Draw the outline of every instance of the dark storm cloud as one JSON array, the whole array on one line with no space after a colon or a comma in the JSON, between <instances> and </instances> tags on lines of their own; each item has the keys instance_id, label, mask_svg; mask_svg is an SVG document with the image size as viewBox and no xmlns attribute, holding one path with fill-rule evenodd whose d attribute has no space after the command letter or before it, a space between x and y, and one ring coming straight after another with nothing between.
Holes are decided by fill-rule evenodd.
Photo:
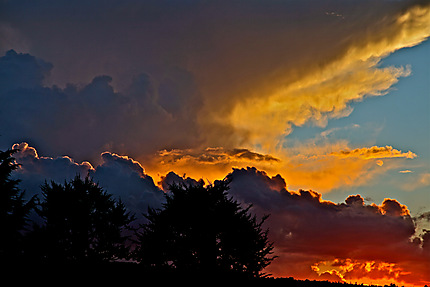
<instances>
[{"instance_id":1,"label":"dark storm cloud","mask_svg":"<svg viewBox=\"0 0 430 287\"><path fill-rule=\"evenodd\" d=\"M97 75L108 75L112 78L111 87L122 93L133 85L134 78L143 72L150 76L154 90L153 98L174 119L182 118L173 130L186 128L186 134L204 142L205 146L223 146L231 149L248 143L265 145L274 144L294 126L313 119L323 125L327 118L346 116L349 102L363 99L364 95L381 95L402 76L409 74L401 69L377 69L377 60L402 47L416 45L427 37L426 15L414 4L421 3L424 12L427 8L424 1L382 1L364 0L359 3L352 1L138 1L131 0L121 1L17 1L2 1L0 26L6 40L0 44L0 52L5 52L21 41L11 38L22 37L28 45L18 51L29 52L54 64L51 74L44 82L64 87L69 83L87 86ZM145 147L149 141L147 129L138 124L155 125L164 130L162 123L172 125L167 118L155 116L153 122L147 118L135 117L132 125L139 136L126 135L140 141L139 145ZM178 137L174 140L157 135L151 142L161 142L172 148L191 148L190 140ZM339 81L345 84L353 82L352 92L346 96L336 89ZM324 92L309 98L299 97L307 89ZM119 143L116 138L111 142L128 147L135 152L137 147L128 142ZM157 106L150 106L141 113L154 112L159 116ZM274 110L269 102L290 103ZM301 81L316 78L316 85ZM109 136L105 135L103 144L110 145ZM111 128L108 133L116 135L119 131ZM295 90L297 81L303 89ZM356 83L367 83L364 87ZM323 73L324 79L317 78Z\"/></svg>"},{"instance_id":2,"label":"dark storm cloud","mask_svg":"<svg viewBox=\"0 0 430 287\"><path fill-rule=\"evenodd\" d=\"M0 93L7 93L7 92L19 89L33 89L41 86L44 79L50 72L53 65L28 54L18 56L18 54L13 50L9 50L5 56L0 58Z\"/></svg>"},{"instance_id":3,"label":"dark storm cloud","mask_svg":"<svg viewBox=\"0 0 430 287\"><path fill-rule=\"evenodd\" d=\"M96 152L99 154L107 149L130 154L154 153L159 149L174 146L192 146L197 143L195 116L187 111L191 105L197 105L192 99L196 92L192 82L192 78L187 72L178 69L171 73L159 84L147 74L137 75L123 93L116 92L111 84L112 80L111 76L97 76L90 83L80 86L69 84L63 89L55 86L49 88L42 85L43 80L52 68L51 64L28 54L17 53L12 50L0 59L0 72L1 78L0 99L1 145L5 148L12 142L28 141L37 146L39 150L51 155L66 154L81 160L97 161ZM174 92L174 98L182 104L175 110L168 99ZM166 105L166 110L162 104Z\"/></svg>"}]
</instances>

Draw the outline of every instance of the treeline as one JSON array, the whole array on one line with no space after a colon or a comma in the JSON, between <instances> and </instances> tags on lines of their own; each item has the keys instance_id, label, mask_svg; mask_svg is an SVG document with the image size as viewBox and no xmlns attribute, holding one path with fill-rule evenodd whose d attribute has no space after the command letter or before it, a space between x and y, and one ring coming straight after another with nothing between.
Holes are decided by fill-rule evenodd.
<instances>
[{"instance_id":1,"label":"treeline","mask_svg":"<svg viewBox=\"0 0 430 287\"><path fill-rule=\"evenodd\" d=\"M315 280L299 280L292 277L286 278L275 278L269 277L271 278L261 278L265 280L260 282L264 282L264 286L277 286L300 287L355 287L359 286L374 287L378 287L379 285L358 284L358 283L353 284L344 282L335 282ZM392 283L389 285L384 285L384 287L394 287L398 286ZM427 287L427 285L423 286Z\"/></svg>"},{"instance_id":2,"label":"treeline","mask_svg":"<svg viewBox=\"0 0 430 287\"><path fill-rule=\"evenodd\" d=\"M145 223L135 224L135 215L131 214L121 200L115 198L87 176L84 180L79 176L62 184L54 182L45 182L41 187L41 194L26 201L24 192L19 189L19 180L13 179L11 175L19 166L13 157L16 150L0 151L0 259L3 280L17 280L22 283L59 283L134 284L140 281L155 280L159 283L176 284L180 282L210 283L221 282L238 283L251 282L262 286L333 287L358 286L350 284L321 281L297 280L290 278L273 278L262 272L276 257L273 253L273 244L268 239L268 231L261 228L267 216L260 220L228 195L228 181L219 181L205 187L202 181L194 185L172 185L169 192L165 194L165 202L160 209L149 208L144 216ZM29 218L31 214L37 215L37 220Z\"/></svg>"},{"instance_id":3,"label":"treeline","mask_svg":"<svg viewBox=\"0 0 430 287\"><path fill-rule=\"evenodd\" d=\"M212 185L204 186L203 181L193 185L172 185L165 196L165 202L160 209L149 208L144 216L145 223L135 224L135 215L130 213L120 199L115 198L87 176L84 180L79 176L63 183L45 182L41 187L40 195L26 200L23 192L19 188L19 180L13 179L11 175L19 166L13 157L15 150L0 151L0 224L2 228L0 239L0 261L11 266L48 266L52 267L67 266L65 270L80 269L85 266L93 270L102 266L105 271L114 268L118 270L126 265L129 270L139 268L145 274L168 274L175 277L186 275L191 277L200 274L246 278L257 278L265 275L262 271L275 258L272 254L273 244L268 241L268 230L263 230L262 225L266 217L260 220L227 195L228 181L219 181ZM36 215L38 220L30 219L30 214ZM118 262L132 262L127 264Z\"/></svg>"}]
</instances>

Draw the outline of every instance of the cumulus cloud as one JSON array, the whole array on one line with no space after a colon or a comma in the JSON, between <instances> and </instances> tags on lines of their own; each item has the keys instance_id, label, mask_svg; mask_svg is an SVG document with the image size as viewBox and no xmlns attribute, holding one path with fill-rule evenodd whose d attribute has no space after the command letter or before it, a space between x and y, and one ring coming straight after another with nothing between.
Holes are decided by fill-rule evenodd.
<instances>
[{"instance_id":1,"label":"cumulus cloud","mask_svg":"<svg viewBox=\"0 0 430 287\"><path fill-rule=\"evenodd\" d=\"M269 176L266 172L253 167L235 168L225 176L230 182L229 194L245 206L252 204L251 211L260 217L269 213L269 219L264 223L269 229L269 237L275 244L275 252L279 257L269 267L267 271L277 276L293 276L297 278L306 278L350 281L371 279L380 282L416 284L429 280L425 267L430 257L430 234L425 228L429 217L427 212L412 218L408 207L393 199L387 198L380 204L367 204L360 194L348 196L343 203L336 203L322 199L322 193L310 190L293 191L288 188L286 180L280 175ZM134 213L142 220L141 213L145 213L148 207L160 207L164 199L164 194L172 183L191 185L199 183L195 178L170 172L163 176L157 186L147 173L141 163L129 157L107 152L101 153L101 163L94 167L88 162L77 163L69 157L60 157L54 158L39 156L36 149L24 142L14 145L12 149L20 149L15 155L17 162L22 165L13 175L22 180L21 187L32 195L40 192L39 186L45 179L60 182L73 178L77 173L84 177L87 173L106 190L123 201L128 209Z\"/></svg>"},{"instance_id":2,"label":"cumulus cloud","mask_svg":"<svg viewBox=\"0 0 430 287\"><path fill-rule=\"evenodd\" d=\"M189 106L185 100L181 108L169 112L157 102L165 92L159 92L153 80L147 73L136 76L124 94L116 92L111 85L112 78L108 76L97 76L90 83L80 87L70 84L64 90L57 87L44 87L42 83L45 76L52 69L52 65L28 54L18 53L12 50L0 59L1 86L0 97L2 104L0 116L1 126L1 145L6 146L12 142L30 139L41 150L55 155L64 154L84 160L98 161L98 154L107 149L130 154L151 154L160 149L172 146L192 146L198 143L194 121L195 115L185 112ZM161 82L165 90L171 88L171 82ZM176 71L171 78L182 77L182 71ZM184 90L189 84L181 81ZM182 92L178 89L175 94ZM185 96L192 97L192 93Z\"/></svg>"},{"instance_id":3,"label":"cumulus cloud","mask_svg":"<svg viewBox=\"0 0 430 287\"><path fill-rule=\"evenodd\" d=\"M183 176L181 177L172 171L167 174L166 175L161 177L161 181L159 183L164 191L168 191L170 188L170 186L176 184L176 185L193 186L194 186L200 183L196 180L190 177Z\"/></svg>"},{"instance_id":4,"label":"cumulus cloud","mask_svg":"<svg viewBox=\"0 0 430 287\"><path fill-rule=\"evenodd\" d=\"M79 163L67 156L61 156L53 158L49 157L39 156L37 150L33 147L29 146L26 142L12 145L12 149L19 151L13 155L20 166L15 176L22 180L20 188L25 190L27 196L31 196L41 193L40 187L46 179L48 181L52 180L61 183L62 183L67 179L72 179L78 174L84 177L95 168L88 162Z\"/></svg>"},{"instance_id":5,"label":"cumulus cloud","mask_svg":"<svg viewBox=\"0 0 430 287\"><path fill-rule=\"evenodd\" d=\"M104 188L116 196L120 197L130 211L131 211L139 218L142 213L146 213L148 207L158 208L164 200L164 193L160 188L156 186L152 178L146 174L140 163L126 156L121 156L107 152L102 153L102 163L93 171L92 175L95 181L99 181Z\"/></svg>"},{"instance_id":6,"label":"cumulus cloud","mask_svg":"<svg viewBox=\"0 0 430 287\"><path fill-rule=\"evenodd\" d=\"M104 152L101 156L101 163L94 168L89 162L76 163L71 157L63 156L54 158L39 156L36 149L25 142L13 145L12 149L16 149L19 151L13 155L20 167L14 175L16 178L21 179L20 188L26 191L26 196L40 195L41 191L40 186L46 181L54 181L60 183L73 179L77 175L84 177L88 175L92 177L95 182L99 182L100 186L117 198L121 199L130 211L140 218L142 213L147 211L148 206L155 207L159 207L164 200L163 192L159 187L155 185L153 180L150 176L146 174L140 163L127 156L122 156L108 152Z\"/></svg>"},{"instance_id":7,"label":"cumulus cloud","mask_svg":"<svg viewBox=\"0 0 430 287\"><path fill-rule=\"evenodd\" d=\"M52 64L28 54L20 55L13 50L9 50L5 55L6 56L0 58L0 93L6 93L18 89L33 89L41 86L43 80L50 72L52 68Z\"/></svg>"},{"instance_id":8,"label":"cumulus cloud","mask_svg":"<svg viewBox=\"0 0 430 287\"><path fill-rule=\"evenodd\" d=\"M281 257L268 268L276 275L294 274L303 278L327 279L327 274L320 276L326 271L336 275L330 279L354 281L365 277L374 278L391 278L393 282L401 282L416 284L429 280L428 273L423 272L430 255L426 250L427 234L412 240L412 236L417 233L415 222L406 206L393 199L386 199L380 204L366 204L360 195L349 196L344 203L335 203L323 200L320 193L309 190L289 191L283 178L278 175L270 178L265 172L252 168L234 170L227 176L232 179L230 186L230 194L245 204L253 203L253 210L261 215L271 213L266 226L270 229L270 235L275 244L276 252ZM350 263L350 269L344 267Z\"/></svg>"}]
</instances>

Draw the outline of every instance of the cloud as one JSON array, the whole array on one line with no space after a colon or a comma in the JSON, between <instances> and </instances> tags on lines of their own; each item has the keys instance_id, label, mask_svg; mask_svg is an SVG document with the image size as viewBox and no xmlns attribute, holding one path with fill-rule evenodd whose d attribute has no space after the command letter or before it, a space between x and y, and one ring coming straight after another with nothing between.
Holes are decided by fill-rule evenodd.
<instances>
[{"instance_id":1,"label":"cloud","mask_svg":"<svg viewBox=\"0 0 430 287\"><path fill-rule=\"evenodd\" d=\"M98 165L91 175L97 181L108 191L116 196L120 197L127 207L130 210L140 219L141 214L146 212L148 207L158 208L164 200L164 194L162 190L154 184L153 178L146 174L140 163L126 156L120 156L116 154L108 152L105 152L101 154L102 159L102 163Z\"/></svg>"},{"instance_id":2,"label":"cloud","mask_svg":"<svg viewBox=\"0 0 430 287\"><path fill-rule=\"evenodd\" d=\"M21 143L12 145L12 149L19 150L14 156L17 162L21 165L15 176L23 181L19 187L26 192L26 196L30 197L41 192L40 187L46 179L48 181L53 180L62 184L67 179L72 179L78 174L84 177L95 168L88 162L84 162L80 163L76 162L71 158L67 156L60 156L55 158L39 156L37 150L33 147L29 146L25 141Z\"/></svg>"},{"instance_id":3,"label":"cloud","mask_svg":"<svg viewBox=\"0 0 430 287\"><path fill-rule=\"evenodd\" d=\"M230 192L244 204L254 204L253 210L261 214L271 213L268 224L279 258L270 267L272 273L284 276L290 274L304 278L326 278L352 280L356 278L394 278L399 282L412 283L430 281L423 262L429 262L430 232L417 233L416 219L411 218L408 208L394 199L386 199L380 204L366 204L360 195L349 196L343 204L323 200L321 193L368 184L375 177L391 169L406 169L393 163L417 157L414 152L386 146L352 145L346 141L301 144L298 148L288 147L288 136L295 128L308 124L324 128L329 120L350 116L354 103L389 93L400 79L411 75L412 67L384 66L383 58L400 49L417 45L428 39L430 32L430 6L428 1L360 1L360 5L347 1L253 1L179 2L175 4L157 1L93 1L57 1L52 5L17 0L1 2L0 56L0 148L5 149L16 143L21 152L15 154L22 166L16 173L28 195L37 193L44 179L61 182L78 174L84 176L89 173L109 192L121 197L128 207L138 215L150 205L156 206L163 200L163 191L173 182L195 183L201 177L208 182L226 176L233 179ZM400 187L411 190L429 185L428 174L423 172L410 175L415 182ZM338 130L330 129L320 135L326 138ZM157 175L160 187L153 182Z\"/></svg>"},{"instance_id":4,"label":"cloud","mask_svg":"<svg viewBox=\"0 0 430 287\"><path fill-rule=\"evenodd\" d=\"M116 92L111 84L112 80L111 76L96 76L91 82L80 87L70 84L63 89L56 87L44 87L42 82L52 68L51 64L27 54L18 53L12 50L0 59L1 82L0 97L2 104L0 118L2 123L0 140L2 146L8 146L11 142L30 141L43 151L54 155L67 154L71 157L94 162L99 161L98 154L107 149L122 153L140 155L154 153L158 150L171 146L181 147L186 146L191 147L198 144L194 113L188 113L188 109L195 104L192 99L192 78L184 71L178 69L158 85L148 74L137 75L124 93ZM160 104L167 90L173 90L182 103L181 108L174 110L167 106L168 111ZM175 81L181 81L181 89L175 89L178 85ZM184 76L188 81L183 81Z\"/></svg>"},{"instance_id":5,"label":"cloud","mask_svg":"<svg viewBox=\"0 0 430 287\"><path fill-rule=\"evenodd\" d=\"M177 174L186 174L191 177L204 179L210 181L222 178L233 168L241 168L252 166L272 174L279 173L288 180L292 188L313 188L325 193L341 188L345 189L368 184L376 177L392 169L398 168L404 164L402 160L414 159L417 155L411 151L405 152L395 149L391 146L381 147L376 146L350 149L348 142L339 140L335 142L313 140L309 142L300 142L299 146L288 147L285 151L279 152L273 155L260 153L243 148L239 149L214 148L181 150L179 149L163 150L145 164L149 170L157 170L159 176L174 170Z\"/></svg>"},{"instance_id":6,"label":"cloud","mask_svg":"<svg viewBox=\"0 0 430 287\"><path fill-rule=\"evenodd\" d=\"M177 3L173 5L149 1L138 3L126 1L120 4L109 1L99 5L95 3L58 1L55 5L25 5L19 1L3 4L6 16L3 21L28 39L34 53L56 64L50 76L43 79L45 83L54 83L64 87L69 83L96 86L92 81L96 75L111 75L111 90L98 91L99 97L87 93L86 98L102 99L103 106L88 106L87 112L96 114L92 117L84 115L82 121L89 121L94 129L100 130L94 149L103 145L114 147L116 152L142 157L158 148L190 148L223 147L229 149L240 147L272 154L294 127L310 122L324 127L329 119L348 116L352 110L351 103L387 93L400 78L411 74L408 67L382 67L381 60L398 49L417 45L429 37L429 7L427 2L405 1L392 2L388 5L373 1L362 1L359 6L342 0L324 4L316 0L309 3L266 1L263 5L257 1L240 1L233 5L227 1L208 3ZM61 88L53 99L68 97L74 100L59 103L54 108L78 105L75 98ZM99 118L103 110L110 110L112 122L105 122ZM46 98L46 93L33 93L31 97ZM81 133L78 137L86 136L92 143L91 132ZM147 77L143 80L134 78L143 72ZM69 11L79 11L79 17L72 16ZM126 122L117 121L125 115L129 115ZM80 109L66 114L82 113ZM82 89L76 89L75 94L82 94ZM55 116L57 121L62 118L61 114ZM40 23L36 30L34 22ZM70 151L63 148L63 154Z\"/></svg>"},{"instance_id":7,"label":"cloud","mask_svg":"<svg viewBox=\"0 0 430 287\"><path fill-rule=\"evenodd\" d=\"M273 170L282 166L282 161L278 158L269 154L260 153L244 148L235 148L229 149L222 147L211 147L213 148L195 149L179 149L161 150L149 161L146 162L149 169L157 170L158 175L163 175L173 170L176 174L186 174L194 178L202 178L208 181L212 181L222 178L230 171L232 167L245 167L249 165L267 169L268 170Z\"/></svg>"},{"instance_id":8,"label":"cloud","mask_svg":"<svg viewBox=\"0 0 430 287\"><path fill-rule=\"evenodd\" d=\"M371 279L375 282L390 282L406 284L420 284L430 279L425 271L430 255L430 233L426 231L427 213L412 218L408 207L394 199L386 198L378 205L374 203L367 204L360 194L348 196L342 204L323 200L321 193L310 190L293 191L287 188L287 181L279 174L270 177L266 172L253 167L246 168L235 168L225 176L230 182L229 194L245 206L252 204L251 211L260 217L269 213L269 219L264 223L269 229L269 237L275 244L275 253L280 257L271 264L267 271L277 276L293 276L297 278L340 280L351 282ZM94 167L88 162L77 163L69 157L60 157L54 158L39 156L36 149L23 142L12 147L19 150L15 155L17 162L22 165L13 176L22 180L20 187L27 190L29 196L40 192L39 187L45 179L60 182L73 178L77 174L84 176L88 173L108 192L121 199L129 210L142 220L141 214L147 211L148 206L159 207L164 201L164 193L172 183L192 185L199 181L188 176L170 172L162 176L158 187L145 170L141 163L130 157L109 152L101 153L101 163ZM224 150L216 150L216 153L231 154ZM241 154L236 151L232 155Z\"/></svg>"},{"instance_id":9,"label":"cloud","mask_svg":"<svg viewBox=\"0 0 430 287\"><path fill-rule=\"evenodd\" d=\"M352 150L348 150L336 152L330 154L341 158L356 157L367 159L395 158L405 158L412 159L418 156L414 153L410 151L405 153L395 149L390 146L380 147L374 146L370 148L359 148Z\"/></svg>"},{"instance_id":10,"label":"cloud","mask_svg":"<svg viewBox=\"0 0 430 287\"><path fill-rule=\"evenodd\" d=\"M363 100L369 96L378 96L386 94L399 78L410 74L409 67L380 67L380 59L401 48L413 46L425 40L429 35L429 5L421 5L399 8L394 6L389 10L381 11L382 6L374 5L364 1L360 6L363 10L360 19L349 11L345 11L341 25L335 26L334 20L327 17L318 18L310 12L308 17L315 16L313 30L309 31L304 27L296 27L299 37L289 30L277 38L276 48L270 49L270 55L279 59L290 59L290 65L281 61L278 65L274 64L276 73L264 70L265 75L260 75L262 80L252 78L253 87L244 87L233 96L227 94L234 99L227 101L232 104L232 109L224 109L224 121L219 114L219 109L211 106L211 110L218 114L215 120L233 128L240 136L234 135L236 140L247 140L254 145L260 145L271 151L283 141L283 137L291 132L294 127L310 122L324 127L329 119L348 116L352 110L350 103ZM282 47L287 55L281 55L276 49ZM372 12L365 10L366 5L372 5ZM362 24L372 28L367 33ZM270 46L271 37L264 43ZM264 71L255 69L254 74ZM266 55L260 59L268 60ZM291 54L298 58L291 59ZM312 41L307 37L312 35ZM213 106L218 107L214 101ZM225 141L224 136L220 140Z\"/></svg>"},{"instance_id":11,"label":"cloud","mask_svg":"<svg viewBox=\"0 0 430 287\"><path fill-rule=\"evenodd\" d=\"M98 155L108 149L119 154L127 154L145 163L150 174L158 177L172 170L179 174L186 173L195 178L206 177L209 181L221 178L233 167L255 166L270 172L281 169L283 175L287 176L293 186L304 188L315 188L323 192L329 191L342 186L356 186L368 182L373 176L389 169L390 165L385 162L381 166L381 159L402 158L411 159L417 156L411 151L403 152L390 146L349 149L347 144L343 143L332 145L329 152L324 146L313 146L311 151L305 144L295 155L292 149L277 150L273 153L264 153L265 147L258 147L258 152L246 147L228 147L228 145L209 148L205 147L198 113L191 112L203 106L195 79L191 73L179 68L169 71L160 83L148 74L137 75L123 92L117 92L111 84L112 78L108 76L97 76L88 84L82 86L70 85L63 89L56 87L43 87L43 80L53 66L30 55L10 51L0 61L0 70L13 71L11 80L5 81L4 89L0 96L4 104L0 118L2 125L1 145L6 146L11 142L29 141L45 154L53 156L66 154L72 158L82 161L90 161L97 165L103 161ZM176 102L173 106L170 97L174 97ZM185 104L174 109L180 101ZM380 161L370 162L373 158ZM374 168L375 164L381 168Z\"/></svg>"},{"instance_id":12,"label":"cloud","mask_svg":"<svg viewBox=\"0 0 430 287\"><path fill-rule=\"evenodd\" d=\"M95 182L99 182L100 186L116 198L120 198L131 212L141 219L141 214L147 211L148 206L155 207L159 207L164 200L164 192L154 184L153 180L150 176L146 174L140 163L127 156L122 156L108 152L104 152L101 156L101 164L94 167L88 162L77 163L69 157L65 156L53 158L49 157L40 157L35 149L24 142L19 144L14 144L12 148L20 150L14 156L16 160L21 166L13 176L21 180L20 188L26 191L26 196L40 195L41 191L40 187L45 181L49 182L52 180L58 183L62 183L67 180L71 180L77 175L84 177L88 175L92 177Z\"/></svg>"},{"instance_id":13,"label":"cloud","mask_svg":"<svg viewBox=\"0 0 430 287\"><path fill-rule=\"evenodd\" d=\"M245 162L279 162L280 160L270 155L261 154L256 152L250 151L249 149L243 148L239 149L237 148L229 150L221 147L216 148L207 148L203 151L193 150L181 150L177 149L171 150L163 150L158 153L160 157L164 163L170 162L174 162L183 160L193 162L208 164L214 163L215 164L244 161Z\"/></svg>"},{"instance_id":14,"label":"cloud","mask_svg":"<svg viewBox=\"0 0 430 287\"><path fill-rule=\"evenodd\" d=\"M17 54L14 50L10 50L4 56L0 58L0 94L15 90L29 89L33 89L41 86L44 78L48 76L53 66L49 63L28 54Z\"/></svg>"},{"instance_id":15,"label":"cloud","mask_svg":"<svg viewBox=\"0 0 430 287\"><path fill-rule=\"evenodd\" d=\"M371 284L376 281L380 284L397 284L397 278L401 278L405 276L405 273L402 268L398 267L395 263L390 263L374 261L367 261L346 259L346 260L335 259L331 261L322 261L312 266L313 270L318 273L320 277L324 277L328 274L337 276L338 281L351 282L358 279L365 284Z\"/></svg>"},{"instance_id":16,"label":"cloud","mask_svg":"<svg viewBox=\"0 0 430 287\"><path fill-rule=\"evenodd\" d=\"M151 175L164 174L175 166L179 174L187 173L199 178L198 170L190 164L192 160L209 168L208 177L222 176L233 167L256 166L271 172L282 163L285 176L297 168L297 184L307 181L320 190L329 190L344 184L351 185L370 169L364 162L359 162L357 158L371 155L365 151L349 151L357 160L342 167L347 169L343 174L334 162L334 155L321 154L315 166L299 161L284 149L285 137L296 127L309 123L324 127L330 119L348 116L352 111L352 103L371 97L387 94L401 78L411 74L411 67L383 66L382 59L400 49L417 45L429 37L430 8L427 2L399 1L385 5L381 2L363 0L359 6L345 1L326 3L312 0L308 3L267 1L263 5L257 1L240 1L233 5L227 1L204 3L167 5L160 2L108 1L100 5L79 1L72 3L60 0L54 5L26 4L16 1L1 4L5 15L2 26L9 27L5 43L11 43L15 34L29 43L30 50L15 52L0 46L5 55L0 60L1 85L0 130L0 147L5 148L16 142L28 142L44 154L54 157L66 154L75 160L102 163L99 154L107 150L120 154L126 154L144 163ZM328 174L337 174L341 180L337 182L321 180ZM324 162L328 162L326 169L317 169ZM165 165L157 168L161 156ZM222 151L214 151L207 147L217 147ZM179 153L179 159L175 159L174 153ZM390 159L396 150L391 149ZM354 174L348 178L346 171Z\"/></svg>"},{"instance_id":17,"label":"cloud","mask_svg":"<svg viewBox=\"0 0 430 287\"><path fill-rule=\"evenodd\" d=\"M171 185L175 184L177 185L194 186L200 183L196 180L192 178L184 176L182 177L171 171L167 174L166 175L161 177L161 181L159 183L164 191L168 191L169 190Z\"/></svg>"},{"instance_id":18,"label":"cloud","mask_svg":"<svg viewBox=\"0 0 430 287\"><path fill-rule=\"evenodd\" d=\"M405 152L395 149L390 146L380 147L376 146L370 147L364 147L353 149L349 148L350 143L345 140L338 140L331 142L324 139L312 139L307 142L303 142L298 146L293 146L288 148L283 155L278 155L282 160L282 174L290 183L294 188L313 188L325 193L338 188L347 189L356 186L360 186L368 184L379 175L383 174L390 170L398 168L405 164L403 161L413 159L418 156L411 151Z\"/></svg>"},{"instance_id":19,"label":"cloud","mask_svg":"<svg viewBox=\"0 0 430 287\"><path fill-rule=\"evenodd\" d=\"M291 274L303 278L324 279L323 273L330 270L332 277L353 282L365 278L382 279L391 278L392 282L412 284L420 284L430 279L424 269L430 257L430 253L426 252L427 233L413 240L411 238L420 232L416 228L415 221L410 215L408 208L394 199L385 199L380 205L366 204L360 195L349 196L344 203L335 203L323 200L320 193L309 190L289 191L284 179L280 176L269 177L265 172L252 168L234 169L227 177L232 179L230 186L230 194L245 204L253 204L252 210L260 215L271 213L266 226L270 229L270 237L275 243L275 247L279 260L273 262L269 268L274 275L285 276Z\"/></svg>"}]
</instances>

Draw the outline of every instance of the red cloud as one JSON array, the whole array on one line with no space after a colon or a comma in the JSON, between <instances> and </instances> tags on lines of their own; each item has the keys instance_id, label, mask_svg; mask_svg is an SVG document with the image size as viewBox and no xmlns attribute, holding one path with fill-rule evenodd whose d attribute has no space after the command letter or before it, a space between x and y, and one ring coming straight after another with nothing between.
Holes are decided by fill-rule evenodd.
<instances>
[{"instance_id":1,"label":"red cloud","mask_svg":"<svg viewBox=\"0 0 430 287\"><path fill-rule=\"evenodd\" d=\"M228 177L233 179L231 183L231 193L244 203L253 203L253 209L259 214L270 214L268 221L271 239L275 242L276 252L281 257L268 268L277 276L291 276L309 278L323 274L325 272L316 273L311 267L320 262L330 262L334 260L349 260L355 264L350 271L346 269L338 274L332 269L329 277L342 278L352 280L371 276L415 284L430 281L430 273L423 271L430 259L429 247L430 233L426 233L421 237L411 240L416 234L416 226L406 206L393 199L385 199L380 205L366 204L360 195L349 196L344 203L336 203L322 200L321 194L314 191L301 190L297 192L287 191L285 181L279 176L270 178L266 173L253 168L235 169ZM365 272L366 262L375 262L370 272L360 274L360 270ZM387 272L389 266L393 271Z\"/></svg>"}]
</instances>

